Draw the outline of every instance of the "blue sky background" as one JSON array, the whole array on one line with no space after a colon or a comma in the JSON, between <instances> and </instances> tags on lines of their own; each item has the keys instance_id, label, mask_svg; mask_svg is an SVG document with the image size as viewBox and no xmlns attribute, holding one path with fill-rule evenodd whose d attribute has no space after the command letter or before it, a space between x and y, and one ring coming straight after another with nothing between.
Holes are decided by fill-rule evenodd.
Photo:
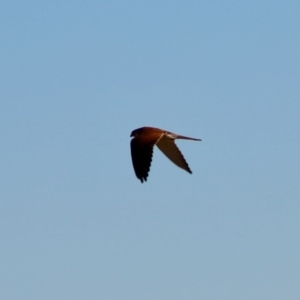
<instances>
[{"instance_id":1,"label":"blue sky background","mask_svg":"<svg viewBox=\"0 0 300 300\"><path fill-rule=\"evenodd\" d=\"M300 123L300 1L39 1L10 1L0 3L0 128L1 132L0 211L0 298L11 300L47 300L116 299L135 300L172 299L207 300L300 299L300 143L299 139ZM193 171L192 176L177 168L156 149L148 182L142 185L135 177L130 158L130 131L145 125L158 127L185 135L203 139L202 142L181 141L177 142Z\"/></svg>"}]
</instances>

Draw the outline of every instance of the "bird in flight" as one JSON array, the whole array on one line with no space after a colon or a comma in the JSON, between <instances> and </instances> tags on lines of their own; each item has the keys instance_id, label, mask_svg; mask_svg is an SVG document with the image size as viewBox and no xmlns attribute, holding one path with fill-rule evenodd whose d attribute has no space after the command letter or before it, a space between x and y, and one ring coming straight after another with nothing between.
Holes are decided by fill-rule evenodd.
<instances>
[{"instance_id":1,"label":"bird in flight","mask_svg":"<svg viewBox=\"0 0 300 300\"><path fill-rule=\"evenodd\" d=\"M142 127L132 131L130 136L134 138L131 139L131 154L133 166L135 173L137 177L142 183L147 180L148 174L149 173L152 159L154 144L175 164L179 167L185 170L191 174L192 172L187 163L184 157L175 143L175 139L183 139L188 140L201 141L201 139L197 139L184 136L180 135L164 130L156 128L150 127Z\"/></svg>"}]
</instances>

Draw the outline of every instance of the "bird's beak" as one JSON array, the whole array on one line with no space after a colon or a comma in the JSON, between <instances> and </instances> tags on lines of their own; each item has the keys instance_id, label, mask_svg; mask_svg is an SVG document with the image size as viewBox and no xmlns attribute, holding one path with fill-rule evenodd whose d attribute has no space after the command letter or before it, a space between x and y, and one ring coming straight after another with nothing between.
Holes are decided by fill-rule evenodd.
<instances>
[{"instance_id":1,"label":"bird's beak","mask_svg":"<svg viewBox=\"0 0 300 300\"><path fill-rule=\"evenodd\" d=\"M131 137L133 137L134 136L132 132L130 136Z\"/></svg>"}]
</instances>

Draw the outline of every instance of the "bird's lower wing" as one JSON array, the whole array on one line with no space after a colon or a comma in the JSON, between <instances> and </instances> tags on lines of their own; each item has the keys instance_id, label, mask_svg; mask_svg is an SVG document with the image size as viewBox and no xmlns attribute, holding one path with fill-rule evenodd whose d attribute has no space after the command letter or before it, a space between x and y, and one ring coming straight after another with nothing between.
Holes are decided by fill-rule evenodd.
<instances>
[{"instance_id":1,"label":"bird's lower wing","mask_svg":"<svg viewBox=\"0 0 300 300\"><path fill-rule=\"evenodd\" d=\"M131 140L131 153L133 166L135 173L137 177L142 183L147 180L148 174L149 173L152 159L154 143L144 143L135 138Z\"/></svg>"},{"instance_id":2,"label":"bird's lower wing","mask_svg":"<svg viewBox=\"0 0 300 300\"><path fill-rule=\"evenodd\" d=\"M185 170L190 173L192 173L184 157L177 146L176 145L173 139L171 139L165 135L163 135L158 141L156 144L159 149L175 164L179 167Z\"/></svg>"}]
</instances>

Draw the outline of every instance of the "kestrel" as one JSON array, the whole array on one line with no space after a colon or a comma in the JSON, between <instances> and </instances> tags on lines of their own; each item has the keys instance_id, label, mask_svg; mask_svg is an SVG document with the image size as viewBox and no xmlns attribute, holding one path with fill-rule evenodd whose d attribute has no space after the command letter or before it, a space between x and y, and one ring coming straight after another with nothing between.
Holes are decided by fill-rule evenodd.
<instances>
[{"instance_id":1,"label":"kestrel","mask_svg":"<svg viewBox=\"0 0 300 300\"><path fill-rule=\"evenodd\" d=\"M197 139L184 136L180 135L164 130L156 128L148 127L144 127L133 130L130 136L134 138L131 141L131 153L133 166L135 173L137 177L141 182L146 181L149 173L152 159L153 149L154 145L156 145L174 164L190 173L192 173L184 157L178 148L175 143L175 139L184 139L188 140L201 141L201 139Z\"/></svg>"}]
</instances>

